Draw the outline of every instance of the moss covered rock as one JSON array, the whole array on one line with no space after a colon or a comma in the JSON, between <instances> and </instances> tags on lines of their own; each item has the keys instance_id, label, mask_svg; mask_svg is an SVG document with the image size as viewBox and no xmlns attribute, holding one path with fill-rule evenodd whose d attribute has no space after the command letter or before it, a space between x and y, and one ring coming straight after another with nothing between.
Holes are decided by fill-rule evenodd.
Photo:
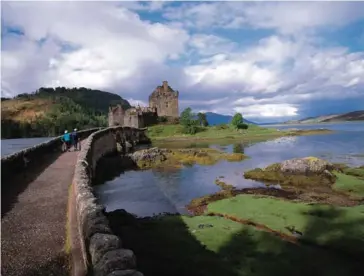
<instances>
[{"instance_id":1,"label":"moss covered rock","mask_svg":"<svg viewBox=\"0 0 364 276\"><path fill-rule=\"evenodd\" d=\"M325 160L314 157L306 157L304 158L297 158L284 161L280 164L280 170L282 173L295 174L313 175L317 174L321 174L325 172L326 171L331 171L335 169L335 166Z\"/></svg>"},{"instance_id":2,"label":"moss covered rock","mask_svg":"<svg viewBox=\"0 0 364 276\"><path fill-rule=\"evenodd\" d=\"M209 148L177 149L166 149L154 147L155 148L146 149L137 151L132 154L131 155L132 160L137 164L139 168L147 168L163 166L178 166L185 165L187 166L196 164L203 165L212 165L216 163L221 160L226 160L230 162L236 162L241 161L247 157L243 154L237 153L227 153L214 149Z\"/></svg>"},{"instance_id":3,"label":"moss covered rock","mask_svg":"<svg viewBox=\"0 0 364 276\"><path fill-rule=\"evenodd\" d=\"M265 182L271 182L278 183L282 185L315 185L319 184L328 185L335 183L337 177L332 172L336 170L336 166L324 160L314 157L306 157L304 158L297 158L284 161L281 163L275 163L263 169L257 168L244 173L244 177L248 179L259 180Z\"/></svg>"},{"instance_id":4,"label":"moss covered rock","mask_svg":"<svg viewBox=\"0 0 364 276\"><path fill-rule=\"evenodd\" d=\"M139 168L146 168L158 165L167 160L166 154L168 154L168 150L164 149L160 149L156 147L153 148L140 150L135 152L131 155L132 160L137 164Z\"/></svg>"}]
</instances>

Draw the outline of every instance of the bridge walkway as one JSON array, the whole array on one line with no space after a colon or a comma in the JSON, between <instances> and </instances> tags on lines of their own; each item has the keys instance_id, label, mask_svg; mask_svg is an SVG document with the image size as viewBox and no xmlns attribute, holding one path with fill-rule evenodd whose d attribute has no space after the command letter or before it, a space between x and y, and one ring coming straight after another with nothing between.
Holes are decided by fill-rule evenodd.
<instances>
[{"instance_id":1,"label":"bridge walkway","mask_svg":"<svg viewBox=\"0 0 364 276\"><path fill-rule=\"evenodd\" d=\"M69 188L73 178L78 152L72 151L61 154L57 157L41 172L37 176L24 175L20 172L14 181L21 181L21 177L31 178L21 191L15 196L2 195L2 201L7 201L11 200L12 202L2 203L2 207L6 204L10 205L5 212L2 211L1 234L1 248L2 254L1 275L8 276L54 275L61 276L70 274L70 260L65 251L66 235L67 211ZM11 183L2 183L2 185L11 185Z\"/></svg>"}]
</instances>

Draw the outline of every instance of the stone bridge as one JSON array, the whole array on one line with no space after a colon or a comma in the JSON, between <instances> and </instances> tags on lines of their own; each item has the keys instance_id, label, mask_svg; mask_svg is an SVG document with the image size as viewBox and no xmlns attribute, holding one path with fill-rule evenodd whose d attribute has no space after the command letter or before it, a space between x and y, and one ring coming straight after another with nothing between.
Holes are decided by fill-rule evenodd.
<instances>
[{"instance_id":1,"label":"stone bridge","mask_svg":"<svg viewBox=\"0 0 364 276\"><path fill-rule=\"evenodd\" d=\"M61 141L59 137L10 155L6 156L1 159L2 206L1 239L2 258L1 275L13 276L48 275L100 275L141 275L136 269L136 262L132 251L121 247L121 241L111 233L107 220L104 214L104 207L98 204L92 192L92 183L98 160L108 154L117 153L118 143L124 153L128 147L142 143L150 143L144 129L139 129L127 127L113 127L102 129L92 129L79 132L81 140L81 151L74 151L61 153Z\"/></svg>"}]
</instances>

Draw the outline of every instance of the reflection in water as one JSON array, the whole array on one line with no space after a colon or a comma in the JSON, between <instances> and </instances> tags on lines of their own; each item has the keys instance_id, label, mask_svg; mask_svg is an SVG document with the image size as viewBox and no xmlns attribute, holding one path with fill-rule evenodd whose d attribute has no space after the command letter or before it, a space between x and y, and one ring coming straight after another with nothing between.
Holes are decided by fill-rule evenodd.
<instances>
[{"instance_id":1,"label":"reflection in water","mask_svg":"<svg viewBox=\"0 0 364 276\"><path fill-rule=\"evenodd\" d=\"M325 135L293 137L285 137L258 143L216 144L209 144L202 146L195 143L189 146L217 148L229 152L242 152L251 157L241 162L232 162L222 161L211 166L195 165L178 169L163 169L143 171L128 171L113 180L97 187L96 191L102 203L107 207L107 211L118 209L123 209L141 216L145 216L161 212L185 212L184 206L194 198L217 192L221 189L215 184L215 179L223 175L225 182L239 188L265 187L264 184L243 178L243 172L256 167L264 167L272 163L298 157L314 156L326 159L332 162L342 162L354 166L364 165L364 132L340 132ZM163 147L169 147L165 143ZM179 147L175 143L173 147Z\"/></svg>"},{"instance_id":2,"label":"reflection in water","mask_svg":"<svg viewBox=\"0 0 364 276\"><path fill-rule=\"evenodd\" d=\"M234 144L233 147L233 153L239 153L244 154L244 145L241 143L236 143L238 144Z\"/></svg>"}]
</instances>

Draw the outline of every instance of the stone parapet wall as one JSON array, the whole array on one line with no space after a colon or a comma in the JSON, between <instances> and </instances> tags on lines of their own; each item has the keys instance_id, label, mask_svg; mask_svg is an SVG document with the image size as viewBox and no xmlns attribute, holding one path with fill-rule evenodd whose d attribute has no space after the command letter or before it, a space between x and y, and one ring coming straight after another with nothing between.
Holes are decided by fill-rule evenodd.
<instances>
[{"instance_id":1,"label":"stone parapet wall","mask_svg":"<svg viewBox=\"0 0 364 276\"><path fill-rule=\"evenodd\" d=\"M91 275L100 276L115 275L132 276L142 276L142 274L136 270L136 258L131 250L123 248L120 238L113 234L110 228L105 212L104 206L99 203L93 192L92 184L94 173L96 170L97 163L103 156L116 152L117 148L116 139L120 138L124 141L117 141L123 144L127 141L137 143L145 141L144 129L136 129L125 127L112 127L91 134L84 145L78 157L73 184L76 201L76 208L79 234L81 241L82 252L85 266Z\"/></svg>"},{"instance_id":2,"label":"stone parapet wall","mask_svg":"<svg viewBox=\"0 0 364 276\"><path fill-rule=\"evenodd\" d=\"M61 149L62 143L61 139L62 135L42 143L22 150L9 155L5 156L1 158L1 178L3 185L7 185L7 181L12 179L16 175L23 171L27 168L31 168L35 166L39 166L43 161L45 155L57 153L61 153ZM88 137L91 133L96 132L102 128L92 128L94 129L89 129L78 132L80 139L84 139Z\"/></svg>"}]
</instances>

